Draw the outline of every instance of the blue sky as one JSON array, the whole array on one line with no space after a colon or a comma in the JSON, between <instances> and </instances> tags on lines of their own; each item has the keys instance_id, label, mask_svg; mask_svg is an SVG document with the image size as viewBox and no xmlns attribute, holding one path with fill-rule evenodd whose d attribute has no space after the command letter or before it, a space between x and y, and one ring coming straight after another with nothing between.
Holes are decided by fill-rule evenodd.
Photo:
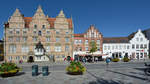
<instances>
[{"instance_id":1,"label":"blue sky","mask_svg":"<svg viewBox=\"0 0 150 84\"><path fill-rule=\"evenodd\" d=\"M43 9L45 14L47 14L51 17L56 17L60 10L63 9L65 14L66 14L66 17L71 17L72 14L74 25L74 29L75 33L83 33L88 29L91 24L94 24L99 30L103 35L105 37L115 37L126 36L139 29L143 29L142 30L150 28L150 0L0 0L0 27L1 31L0 34L0 38L4 37L3 36L3 23L9 20L7 19L12 15L16 8L19 8L22 14L26 17L32 17L37 9L38 5L41 5Z\"/></svg>"}]
</instances>

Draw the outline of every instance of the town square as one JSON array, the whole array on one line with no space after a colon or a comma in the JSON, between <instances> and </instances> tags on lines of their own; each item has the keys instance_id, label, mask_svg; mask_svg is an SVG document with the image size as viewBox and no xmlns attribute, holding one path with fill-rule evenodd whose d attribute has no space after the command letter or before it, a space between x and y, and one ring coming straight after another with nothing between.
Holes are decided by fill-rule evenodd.
<instances>
[{"instance_id":1,"label":"town square","mask_svg":"<svg viewBox=\"0 0 150 84\"><path fill-rule=\"evenodd\" d=\"M1 27L0 38L0 84L68 84L150 84L150 25L149 21L150 15L150 9L149 5L150 1L143 0L134 0L132 1L128 0L118 1L120 0L109 1L101 0L85 1L75 0L77 1L69 0L56 1L46 0L33 0L29 1L21 0L23 1L15 0L2 0L0 4L0 10L3 11L0 15L0 29Z\"/></svg>"}]
</instances>

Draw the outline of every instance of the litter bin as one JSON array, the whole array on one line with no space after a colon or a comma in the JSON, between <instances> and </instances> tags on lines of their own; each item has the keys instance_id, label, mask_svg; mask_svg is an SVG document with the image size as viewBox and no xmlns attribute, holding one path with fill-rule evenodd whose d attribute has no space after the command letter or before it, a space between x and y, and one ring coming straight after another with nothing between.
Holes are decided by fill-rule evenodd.
<instances>
[{"instance_id":1,"label":"litter bin","mask_svg":"<svg viewBox=\"0 0 150 84\"><path fill-rule=\"evenodd\" d=\"M33 65L32 68L32 76L37 76L38 74L38 65Z\"/></svg>"},{"instance_id":2,"label":"litter bin","mask_svg":"<svg viewBox=\"0 0 150 84\"><path fill-rule=\"evenodd\" d=\"M42 68L42 72L43 76L48 76L49 73L48 66L43 66Z\"/></svg>"}]
</instances>

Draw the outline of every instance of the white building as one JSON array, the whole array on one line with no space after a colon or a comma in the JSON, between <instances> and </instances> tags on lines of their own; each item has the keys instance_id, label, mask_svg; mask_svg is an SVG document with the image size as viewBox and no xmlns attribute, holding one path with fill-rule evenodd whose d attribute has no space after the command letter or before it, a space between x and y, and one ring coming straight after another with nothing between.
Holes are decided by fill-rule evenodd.
<instances>
[{"instance_id":1,"label":"white building","mask_svg":"<svg viewBox=\"0 0 150 84\"><path fill-rule=\"evenodd\" d=\"M120 58L120 59L125 57L125 56L132 59L146 59L148 58L148 54L149 46L148 48L149 44L149 41L144 35L141 31L142 30L138 30L136 33L129 37L118 37L108 38L104 38L103 45L103 54L104 54L106 55L102 57L104 58L108 57L113 58Z\"/></svg>"}]
</instances>

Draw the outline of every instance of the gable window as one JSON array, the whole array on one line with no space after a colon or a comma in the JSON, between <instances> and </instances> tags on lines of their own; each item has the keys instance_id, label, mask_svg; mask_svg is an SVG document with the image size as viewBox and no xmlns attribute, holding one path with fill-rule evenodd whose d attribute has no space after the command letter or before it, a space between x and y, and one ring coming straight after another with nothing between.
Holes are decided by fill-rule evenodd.
<instances>
[{"instance_id":1,"label":"gable window","mask_svg":"<svg viewBox=\"0 0 150 84\"><path fill-rule=\"evenodd\" d=\"M139 38L136 38L136 41L139 41Z\"/></svg>"},{"instance_id":2,"label":"gable window","mask_svg":"<svg viewBox=\"0 0 150 84\"><path fill-rule=\"evenodd\" d=\"M42 25L42 28L45 29L45 25Z\"/></svg>"},{"instance_id":3,"label":"gable window","mask_svg":"<svg viewBox=\"0 0 150 84\"><path fill-rule=\"evenodd\" d=\"M136 48L137 49L139 49L139 45L137 43Z\"/></svg>"},{"instance_id":4,"label":"gable window","mask_svg":"<svg viewBox=\"0 0 150 84\"><path fill-rule=\"evenodd\" d=\"M143 38L140 38L141 43L143 40Z\"/></svg>"},{"instance_id":5,"label":"gable window","mask_svg":"<svg viewBox=\"0 0 150 84\"><path fill-rule=\"evenodd\" d=\"M136 45L132 44L132 49L136 48L135 47L135 46Z\"/></svg>"},{"instance_id":6,"label":"gable window","mask_svg":"<svg viewBox=\"0 0 150 84\"><path fill-rule=\"evenodd\" d=\"M37 25L34 25L35 30L37 27Z\"/></svg>"},{"instance_id":7,"label":"gable window","mask_svg":"<svg viewBox=\"0 0 150 84\"><path fill-rule=\"evenodd\" d=\"M40 32L39 30L38 35L41 36L42 34L41 30Z\"/></svg>"}]
</instances>

